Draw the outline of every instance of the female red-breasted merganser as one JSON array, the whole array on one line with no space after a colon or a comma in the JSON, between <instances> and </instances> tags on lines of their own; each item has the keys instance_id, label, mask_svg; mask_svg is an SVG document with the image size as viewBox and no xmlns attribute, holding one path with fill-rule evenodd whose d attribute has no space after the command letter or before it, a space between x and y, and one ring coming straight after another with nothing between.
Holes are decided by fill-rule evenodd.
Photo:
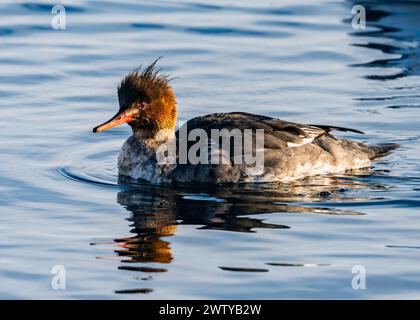
<instances>
[{"instance_id":1,"label":"female red-breasted merganser","mask_svg":"<svg viewBox=\"0 0 420 320\"><path fill-rule=\"evenodd\" d=\"M143 70L139 68L127 75L118 88L119 112L108 121L94 128L92 132L100 132L125 123L131 126L133 134L124 144L118 159L119 175L135 179L146 180L152 183L191 182L224 183L259 182L285 182L313 175L341 172L370 166L373 159L397 148L398 144L385 144L373 146L336 137L329 132L333 130L363 133L357 130L333 126L300 124L269 117L242 112L216 113L191 119L186 124L187 135L186 148L179 147L176 152L175 162L158 161L160 151L163 145L182 145L180 129L175 133L176 116L177 116L175 95L167 76L155 69L157 60ZM196 129L209 135L215 130L225 129L229 132L245 132L248 128L252 130L251 138L255 138L258 130L263 132L263 145L260 144L259 153L263 158L263 167L258 171L248 170L256 164L242 163L235 160L246 156L245 148L220 149L217 156L219 163L211 161L205 162L195 161L180 162L181 155L190 154L192 143L201 134L195 134L193 139L187 134ZM254 154L259 150L255 140L249 153ZM210 149L216 142L208 138L206 146ZM199 155L207 150L199 149L193 151ZM214 150L208 153L214 155Z\"/></svg>"}]
</instances>

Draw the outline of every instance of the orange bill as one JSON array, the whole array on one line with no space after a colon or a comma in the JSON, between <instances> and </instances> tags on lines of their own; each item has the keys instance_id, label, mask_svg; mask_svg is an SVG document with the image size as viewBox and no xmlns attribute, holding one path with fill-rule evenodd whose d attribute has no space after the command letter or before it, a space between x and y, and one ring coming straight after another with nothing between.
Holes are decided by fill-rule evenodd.
<instances>
[{"instance_id":1,"label":"orange bill","mask_svg":"<svg viewBox=\"0 0 420 320\"><path fill-rule=\"evenodd\" d=\"M93 129L93 132L96 133L118 126L125 123L128 123L133 120L134 116L132 110L127 110L120 113L117 113L116 115L106 122L98 126Z\"/></svg>"}]
</instances>

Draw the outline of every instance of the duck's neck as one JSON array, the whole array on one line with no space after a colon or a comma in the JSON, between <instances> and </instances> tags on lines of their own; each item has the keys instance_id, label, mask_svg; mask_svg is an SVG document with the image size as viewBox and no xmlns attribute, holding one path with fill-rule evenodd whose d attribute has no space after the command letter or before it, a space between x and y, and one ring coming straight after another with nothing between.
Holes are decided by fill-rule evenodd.
<instances>
[{"instance_id":1,"label":"duck's neck","mask_svg":"<svg viewBox=\"0 0 420 320\"><path fill-rule=\"evenodd\" d=\"M166 128L160 130L156 132L147 130L134 130L133 135L140 143L152 149L156 149L163 144L175 139L175 132L174 128Z\"/></svg>"}]
</instances>

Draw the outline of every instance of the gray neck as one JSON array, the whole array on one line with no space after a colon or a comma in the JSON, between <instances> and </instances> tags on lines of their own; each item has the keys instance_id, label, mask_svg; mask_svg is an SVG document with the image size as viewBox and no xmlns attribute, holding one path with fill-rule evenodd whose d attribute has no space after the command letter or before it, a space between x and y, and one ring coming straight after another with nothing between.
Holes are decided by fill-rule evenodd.
<instances>
[{"instance_id":1,"label":"gray neck","mask_svg":"<svg viewBox=\"0 0 420 320\"><path fill-rule=\"evenodd\" d=\"M174 139L175 139L175 132L173 128L171 129L162 129L160 130L156 133L152 133L149 131L136 130L133 132L133 136L137 139L139 143L144 145L152 149L156 149L158 148L163 144Z\"/></svg>"}]
</instances>

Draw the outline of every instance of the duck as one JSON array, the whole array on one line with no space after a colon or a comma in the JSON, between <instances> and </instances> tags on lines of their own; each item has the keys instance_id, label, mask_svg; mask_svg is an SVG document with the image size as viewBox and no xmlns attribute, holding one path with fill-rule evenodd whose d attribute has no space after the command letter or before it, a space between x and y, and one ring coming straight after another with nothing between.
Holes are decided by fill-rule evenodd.
<instances>
[{"instance_id":1,"label":"duck","mask_svg":"<svg viewBox=\"0 0 420 320\"><path fill-rule=\"evenodd\" d=\"M111 119L95 127L92 132L97 133L128 123L132 130L132 134L124 143L118 157L118 176L138 181L146 181L153 184L180 183L230 184L247 183L290 182L310 176L333 174L371 167L375 159L389 154L393 150L400 146L395 143L387 143L372 145L339 137L332 132L348 132L364 134L361 130L329 125L302 124L267 116L238 111L234 112L216 113L196 117L186 122L177 129L177 105L175 93L170 83L172 79L157 67L158 58L145 67L140 66L126 75L118 86L118 94L119 110ZM244 134L238 141L252 140L249 148L221 148L220 137L212 138L212 132L232 133ZM256 161L237 161L252 155L262 160L256 171ZM197 161L197 157L201 160L212 157L218 161ZM199 148L193 145L202 139ZM231 141L232 136L228 136L227 141ZM188 159L195 154L196 158ZM246 140L246 132L250 133ZM201 137L207 134L206 139Z\"/></svg>"}]
</instances>

